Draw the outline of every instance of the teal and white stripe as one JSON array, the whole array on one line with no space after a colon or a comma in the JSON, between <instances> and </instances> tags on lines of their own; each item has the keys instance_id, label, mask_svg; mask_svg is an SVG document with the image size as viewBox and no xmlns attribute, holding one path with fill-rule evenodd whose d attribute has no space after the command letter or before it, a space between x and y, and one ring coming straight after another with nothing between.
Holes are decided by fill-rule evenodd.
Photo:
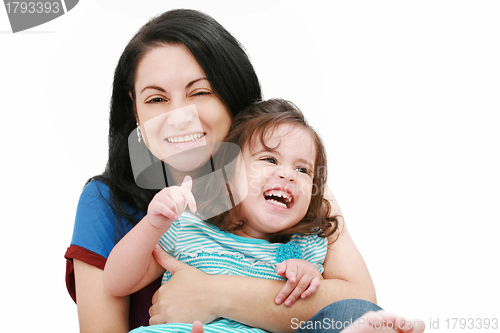
<instances>
[{"instance_id":1,"label":"teal and white stripe","mask_svg":"<svg viewBox=\"0 0 500 333\"><path fill-rule=\"evenodd\" d=\"M266 333L266 331L257 328L253 328L237 322L230 320L222 318L204 326L204 333L232 333L236 332L241 333ZM190 333L192 328L192 324L158 324L160 325L155 325L137 328L129 333L163 333L167 332L184 333Z\"/></svg>"}]
</instances>

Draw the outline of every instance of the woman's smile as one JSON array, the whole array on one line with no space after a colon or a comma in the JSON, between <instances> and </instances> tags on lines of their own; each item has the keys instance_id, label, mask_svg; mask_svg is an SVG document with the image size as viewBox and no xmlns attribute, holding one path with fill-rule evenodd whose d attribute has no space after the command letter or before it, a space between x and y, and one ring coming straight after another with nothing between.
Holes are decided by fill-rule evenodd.
<instances>
[{"instance_id":1,"label":"woman's smile","mask_svg":"<svg viewBox=\"0 0 500 333\"><path fill-rule=\"evenodd\" d=\"M179 150L187 150L198 147L207 145L206 133L202 132L194 132L196 133L191 133L176 135L166 137L163 141L165 145L165 152L171 151L163 157L167 157L171 154L175 154Z\"/></svg>"},{"instance_id":2,"label":"woman's smile","mask_svg":"<svg viewBox=\"0 0 500 333\"><path fill-rule=\"evenodd\" d=\"M181 136L169 137L165 138L164 140L169 143L183 143L195 141L205 136L205 133L201 132L197 133L191 134L189 134Z\"/></svg>"}]
</instances>

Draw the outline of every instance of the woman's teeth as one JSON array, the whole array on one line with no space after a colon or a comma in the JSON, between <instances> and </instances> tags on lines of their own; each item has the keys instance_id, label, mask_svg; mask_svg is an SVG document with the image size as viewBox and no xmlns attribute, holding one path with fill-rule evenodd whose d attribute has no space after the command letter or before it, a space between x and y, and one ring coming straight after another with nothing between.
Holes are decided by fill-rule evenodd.
<instances>
[{"instance_id":1,"label":"woman's teeth","mask_svg":"<svg viewBox=\"0 0 500 333\"><path fill-rule=\"evenodd\" d=\"M170 143L182 143L194 141L200 139L200 138L205 136L205 134L203 133L195 133L197 134L193 134L179 137L173 137L165 138L165 142L166 141Z\"/></svg>"}]
</instances>

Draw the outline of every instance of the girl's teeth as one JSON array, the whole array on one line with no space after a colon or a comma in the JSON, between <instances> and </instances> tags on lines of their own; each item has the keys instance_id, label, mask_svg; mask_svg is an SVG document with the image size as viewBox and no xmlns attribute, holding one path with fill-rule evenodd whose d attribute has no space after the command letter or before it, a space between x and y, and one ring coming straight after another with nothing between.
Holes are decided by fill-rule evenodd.
<instances>
[{"instance_id":1,"label":"girl's teeth","mask_svg":"<svg viewBox=\"0 0 500 333\"><path fill-rule=\"evenodd\" d=\"M287 208L286 204L282 203L272 199L267 199L267 201L275 205L280 206L284 208Z\"/></svg>"},{"instance_id":2,"label":"girl's teeth","mask_svg":"<svg viewBox=\"0 0 500 333\"><path fill-rule=\"evenodd\" d=\"M291 200L291 199L288 195L281 193L276 193L271 191L264 194L267 196L274 196L278 197L283 198L288 202L292 201Z\"/></svg>"}]
</instances>

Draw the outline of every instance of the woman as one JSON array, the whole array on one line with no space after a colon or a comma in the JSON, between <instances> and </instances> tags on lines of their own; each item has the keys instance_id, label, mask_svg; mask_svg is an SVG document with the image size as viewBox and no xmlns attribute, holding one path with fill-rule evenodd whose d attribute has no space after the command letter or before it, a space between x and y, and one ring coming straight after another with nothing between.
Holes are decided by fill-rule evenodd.
<instances>
[{"instance_id":1,"label":"woman","mask_svg":"<svg viewBox=\"0 0 500 333\"><path fill-rule=\"evenodd\" d=\"M148 323L148 303L160 283L153 284L129 298L111 297L104 289L102 271L111 248L144 216L148 204L159 189L145 189L136 185L127 143L129 135L138 127L142 129L160 108L165 111L195 104L207 142L218 140L226 134L233 117L253 102L261 99L260 85L252 65L239 43L212 18L190 9L167 12L146 24L128 44L121 57L115 71L111 104L108 163L104 174L94 177L85 188L79 202L72 242L66 254L68 290L77 303L81 331L102 332L126 332L130 329ZM293 319L306 320L317 312L317 319L339 309L356 308L358 317L368 310L379 308L367 302L346 300L337 303L318 313L320 309L333 302L351 298L358 298L375 302L374 288L365 264L345 228L340 226L342 231L332 236L328 260L332 260L337 269L332 280L323 280L316 296L296 302L293 307L275 305L292 301L283 297L288 293L280 282L225 276L208 276L200 271L185 273L189 269L168 258L157 258L174 272L173 278L156 292L150 312L152 324L169 321L190 322L197 320L207 322L221 316L273 331L296 330L291 328ZM331 196L332 206L337 207L335 199Z\"/></svg>"}]
</instances>

